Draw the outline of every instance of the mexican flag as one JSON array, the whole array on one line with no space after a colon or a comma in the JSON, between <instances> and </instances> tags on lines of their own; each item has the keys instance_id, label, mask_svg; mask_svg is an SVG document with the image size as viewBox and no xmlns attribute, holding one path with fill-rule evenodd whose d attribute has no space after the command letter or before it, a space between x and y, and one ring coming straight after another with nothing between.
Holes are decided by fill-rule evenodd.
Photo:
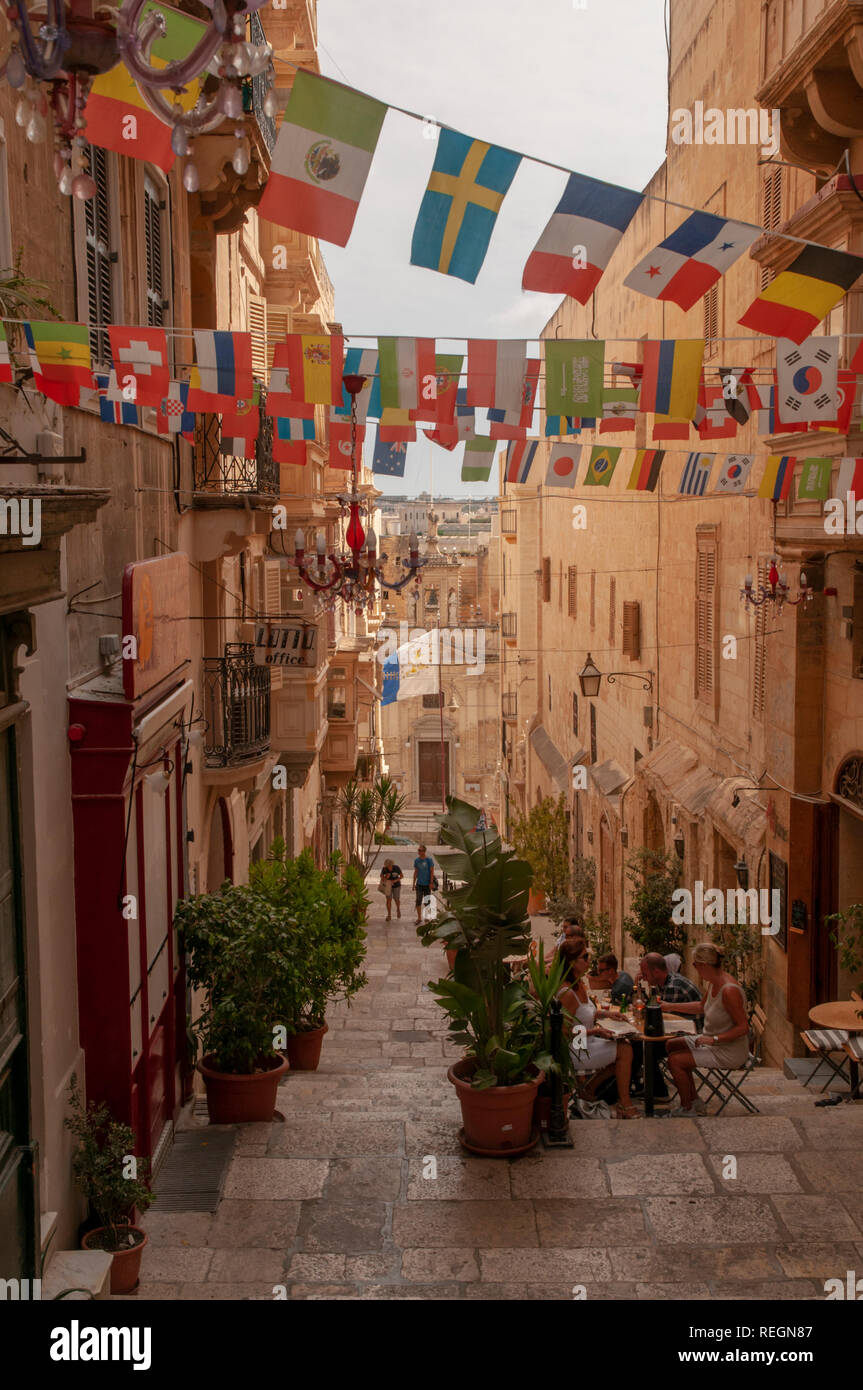
<instances>
[{"instance_id":1,"label":"mexican flag","mask_svg":"<svg viewBox=\"0 0 863 1390\"><path fill-rule=\"evenodd\" d=\"M171 129L150 110L131 75L121 62L116 67L95 79L85 106L86 134L90 143L120 154L149 161L167 173L173 165L175 156L171 148ZM206 27L204 23L162 4L150 2L143 7L141 19L154 10L163 14L166 21L166 35L152 45L150 60L154 67L164 67L189 55L200 40ZM176 97L185 112L194 106L200 93L201 83L197 79Z\"/></svg>"},{"instance_id":2,"label":"mexican flag","mask_svg":"<svg viewBox=\"0 0 863 1390\"><path fill-rule=\"evenodd\" d=\"M269 180L258 208L258 216L281 226L343 246L348 241L388 106L341 85L301 70L297 73L272 158Z\"/></svg>"}]
</instances>

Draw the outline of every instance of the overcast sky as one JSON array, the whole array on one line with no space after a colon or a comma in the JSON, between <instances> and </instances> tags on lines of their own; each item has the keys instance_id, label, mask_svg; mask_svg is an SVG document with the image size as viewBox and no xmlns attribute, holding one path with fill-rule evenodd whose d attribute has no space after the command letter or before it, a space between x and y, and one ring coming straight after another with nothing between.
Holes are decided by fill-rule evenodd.
<instances>
[{"instance_id":1,"label":"overcast sky","mask_svg":"<svg viewBox=\"0 0 863 1390\"><path fill-rule=\"evenodd\" d=\"M420 112L475 137L631 188L642 189L664 157L667 122L664 0L376 0L364 7L355 0L318 0L320 71L386 102ZM522 268L567 182L565 173L523 161L501 209L485 261L475 285L409 264L412 232L437 146L421 123L391 110L387 116L348 247L320 243L335 289L336 316L349 335L399 334L439 339L537 335L559 304L559 297L521 291ZM405 479L378 478L382 492L415 494L427 487L432 454L435 495L480 495L498 490L493 476L488 486L460 484L462 445L450 454L421 437L409 450ZM457 342L439 341L438 351L459 351Z\"/></svg>"}]
</instances>

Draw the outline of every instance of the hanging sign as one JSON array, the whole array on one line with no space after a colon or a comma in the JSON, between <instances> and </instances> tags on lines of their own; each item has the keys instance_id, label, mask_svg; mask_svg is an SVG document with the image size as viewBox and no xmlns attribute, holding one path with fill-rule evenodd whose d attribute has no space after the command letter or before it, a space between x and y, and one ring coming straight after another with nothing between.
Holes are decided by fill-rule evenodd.
<instances>
[{"instance_id":1,"label":"hanging sign","mask_svg":"<svg viewBox=\"0 0 863 1390\"><path fill-rule=\"evenodd\" d=\"M256 665L276 667L315 667L317 663L316 647L317 627L303 623L274 623L260 622L255 625L254 660Z\"/></svg>"}]
</instances>

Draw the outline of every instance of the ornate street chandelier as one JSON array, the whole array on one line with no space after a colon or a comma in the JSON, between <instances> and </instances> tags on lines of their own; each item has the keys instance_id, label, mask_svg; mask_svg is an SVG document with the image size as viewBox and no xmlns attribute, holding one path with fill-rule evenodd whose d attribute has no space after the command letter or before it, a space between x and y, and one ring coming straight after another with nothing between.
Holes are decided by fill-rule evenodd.
<instances>
[{"instance_id":1,"label":"ornate street chandelier","mask_svg":"<svg viewBox=\"0 0 863 1390\"><path fill-rule=\"evenodd\" d=\"M801 604L807 605L814 598L814 588L808 584L805 572L801 571L797 598L791 598L786 575L778 571L775 557L772 557L768 573L766 586L761 583L755 591L752 574L746 576L740 594L747 608L757 608L767 603L775 604L777 613L781 611L786 602L793 606Z\"/></svg>"},{"instance_id":2,"label":"ornate street chandelier","mask_svg":"<svg viewBox=\"0 0 863 1390\"><path fill-rule=\"evenodd\" d=\"M301 528L296 531L294 560L302 581L314 591L325 594L328 607L333 608L338 599L353 607L358 616L377 598L376 588L399 591L412 581L418 582L420 569L427 563L419 554L419 543L415 530L409 536L409 558L401 561L407 572L399 578L386 578L381 565L390 558L384 553L377 555L377 538L373 529L364 530L361 517L362 508L368 511L366 499L359 492L357 449L357 397L365 385L366 377L347 373L343 378L344 387L351 399L351 492L338 497L343 519L348 521L341 554L326 554L326 535L319 530L316 539L316 559L307 559L305 553L305 537Z\"/></svg>"},{"instance_id":3,"label":"ornate street chandelier","mask_svg":"<svg viewBox=\"0 0 863 1390\"><path fill-rule=\"evenodd\" d=\"M94 78L124 63L146 104L172 131L171 144L176 156L190 155L190 138L211 130L225 120L243 121L243 80L273 71L271 45L246 41L246 17L260 8L265 0L200 0L213 15L196 46L186 58L158 67L151 62L151 47L166 34L166 19L158 9L144 12L149 0L124 0L119 8L91 0L25 0L0 0L0 7L12 28L12 45L5 57L0 56L0 76L21 93L15 115L31 143L41 143L46 137L48 116L53 120L55 148L54 167L60 191L83 200L93 196L97 187L87 171L85 104ZM179 99L188 86L208 73L218 79L217 89L185 112ZM242 175L249 164L241 123L233 167ZM191 193L198 188L198 172L191 161L184 169L184 187ZM263 104L265 115L276 116L278 102L271 85Z\"/></svg>"}]
</instances>

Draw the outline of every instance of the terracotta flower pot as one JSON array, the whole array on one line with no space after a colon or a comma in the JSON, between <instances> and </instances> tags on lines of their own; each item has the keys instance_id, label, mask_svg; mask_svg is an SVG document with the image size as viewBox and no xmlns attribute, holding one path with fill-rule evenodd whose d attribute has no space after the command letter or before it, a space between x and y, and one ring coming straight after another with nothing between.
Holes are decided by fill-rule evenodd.
<instances>
[{"instance_id":1,"label":"terracotta flower pot","mask_svg":"<svg viewBox=\"0 0 863 1390\"><path fill-rule=\"evenodd\" d=\"M218 1072L211 1067L212 1057L205 1057L199 1065L205 1084L210 1124L229 1124L271 1120L275 1111L278 1085L289 1064L283 1056L273 1058L265 1069L249 1074Z\"/></svg>"},{"instance_id":2,"label":"terracotta flower pot","mask_svg":"<svg viewBox=\"0 0 863 1390\"><path fill-rule=\"evenodd\" d=\"M110 1294L125 1294L134 1290L138 1283L141 1260L144 1248L148 1241L146 1231L134 1226L123 1228L140 1238L135 1245L119 1250L106 1252L112 1254ZM105 1250L102 1241L109 1228L100 1227L88 1232L81 1240L81 1248Z\"/></svg>"},{"instance_id":3,"label":"terracotta flower pot","mask_svg":"<svg viewBox=\"0 0 863 1390\"><path fill-rule=\"evenodd\" d=\"M457 950L453 949L447 949L445 952L450 971L454 970L457 954Z\"/></svg>"},{"instance_id":4,"label":"terracotta flower pot","mask_svg":"<svg viewBox=\"0 0 863 1390\"><path fill-rule=\"evenodd\" d=\"M536 1097L534 1111L534 1123L541 1131L549 1128L551 1109L551 1095L544 1085L538 1089ZM564 1114L568 1116L571 1092L564 1089L563 1096Z\"/></svg>"},{"instance_id":5,"label":"terracotta flower pot","mask_svg":"<svg viewBox=\"0 0 863 1390\"><path fill-rule=\"evenodd\" d=\"M329 1030L326 1022L320 1027L313 1030L300 1032L288 1037L285 1050L292 1070L301 1071L316 1071L319 1065L324 1035Z\"/></svg>"},{"instance_id":6,"label":"terracotta flower pot","mask_svg":"<svg viewBox=\"0 0 863 1390\"><path fill-rule=\"evenodd\" d=\"M528 910L528 915L538 915L544 913L546 908L546 896L543 890L529 889Z\"/></svg>"},{"instance_id":7,"label":"terracotta flower pot","mask_svg":"<svg viewBox=\"0 0 863 1390\"><path fill-rule=\"evenodd\" d=\"M471 1087L470 1080L477 1065L473 1058L465 1058L450 1067L447 1074L450 1081L455 1087L461 1104L465 1146L492 1156L508 1157L515 1151L523 1151L534 1142L533 1119L537 1088L543 1078L541 1073L532 1081L511 1086L500 1086L479 1090Z\"/></svg>"}]
</instances>

